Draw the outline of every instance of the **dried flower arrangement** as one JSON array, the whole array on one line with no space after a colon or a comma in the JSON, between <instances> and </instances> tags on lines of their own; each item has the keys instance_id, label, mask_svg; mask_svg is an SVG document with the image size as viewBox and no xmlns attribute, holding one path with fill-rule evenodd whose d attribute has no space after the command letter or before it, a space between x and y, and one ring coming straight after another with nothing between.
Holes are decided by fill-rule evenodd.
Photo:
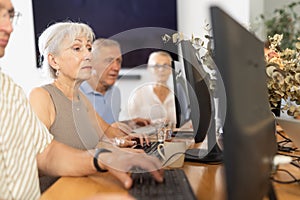
<instances>
[{"instance_id":1,"label":"dried flower arrangement","mask_svg":"<svg viewBox=\"0 0 300 200\"><path fill-rule=\"evenodd\" d=\"M276 108L281 100L285 101L284 105L279 106L281 111L287 111L288 115L296 117L300 115L300 59L299 55L300 49L300 42L298 37L298 42L295 43L295 49L291 49L287 48L283 49L280 48L281 42L283 38L283 35L276 34L272 37L268 37L270 44L269 51L265 53L266 67L266 71L268 78L267 85L269 93L269 100L272 108Z\"/></svg>"}]
</instances>

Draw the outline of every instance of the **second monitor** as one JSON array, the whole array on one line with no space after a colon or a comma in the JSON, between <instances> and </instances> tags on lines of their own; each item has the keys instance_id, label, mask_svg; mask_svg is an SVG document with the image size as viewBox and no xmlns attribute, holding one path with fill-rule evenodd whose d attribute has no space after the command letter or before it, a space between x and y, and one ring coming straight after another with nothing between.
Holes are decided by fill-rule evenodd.
<instances>
[{"instance_id":1,"label":"second monitor","mask_svg":"<svg viewBox=\"0 0 300 200\"><path fill-rule=\"evenodd\" d=\"M222 161L222 152L219 147L217 142L216 131L215 114L214 95L210 92L212 92L209 87L210 82L208 73L204 70L202 64L197 57L195 49L189 41L181 41L180 45L182 53L182 62L174 67L175 75L173 75L175 95L177 100L176 103L176 107L177 121L182 123L177 123L178 128L184 122L191 120L194 133L194 139L196 143L203 142L206 137L207 139L207 148L195 149L191 149L187 150L185 158L187 161L211 163L212 162L218 162Z\"/></svg>"}]
</instances>

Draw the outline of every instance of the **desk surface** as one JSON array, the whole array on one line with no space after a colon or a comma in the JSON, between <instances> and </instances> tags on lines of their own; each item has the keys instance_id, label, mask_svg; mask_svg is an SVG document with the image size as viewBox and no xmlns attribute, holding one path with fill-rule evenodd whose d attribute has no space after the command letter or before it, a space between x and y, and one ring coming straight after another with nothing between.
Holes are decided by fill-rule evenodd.
<instances>
[{"instance_id":1,"label":"desk surface","mask_svg":"<svg viewBox=\"0 0 300 200\"><path fill-rule=\"evenodd\" d=\"M63 200L67 199L78 200L90 197L100 193L127 193L120 182L114 177L108 173L99 173L86 177L62 177L42 195L41 200ZM209 200L212 199L221 200L226 199L225 194L226 189L225 186L224 169L223 165L210 165L197 163L185 162L184 167L183 168L191 184L193 190L198 199L205 199ZM279 200L295 200L300 198L300 184L282 184L274 183L275 191ZM300 169L290 165L284 165L279 168L286 169L299 179L300 179ZM280 180L290 180L290 177L284 173L276 173L276 178Z\"/></svg>"},{"instance_id":2,"label":"desk surface","mask_svg":"<svg viewBox=\"0 0 300 200\"><path fill-rule=\"evenodd\" d=\"M62 177L51 187L43 194L41 200L51 199L55 200L66 199L71 199L76 200L82 199L101 193L111 193L116 192L123 193L127 193L127 190L125 190L120 182L114 177L108 173L99 173L86 177ZM201 197L201 199L216 199L220 200L225 199L224 197L223 170L223 166L219 165L206 165L190 163L185 163L183 168L191 184L193 190L197 197Z\"/></svg>"}]
</instances>

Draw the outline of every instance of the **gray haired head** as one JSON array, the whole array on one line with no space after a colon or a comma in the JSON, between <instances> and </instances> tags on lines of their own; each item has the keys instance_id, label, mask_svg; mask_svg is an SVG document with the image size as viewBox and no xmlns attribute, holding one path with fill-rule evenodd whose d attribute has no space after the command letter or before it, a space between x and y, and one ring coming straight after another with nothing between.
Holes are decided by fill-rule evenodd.
<instances>
[{"instance_id":1,"label":"gray haired head","mask_svg":"<svg viewBox=\"0 0 300 200\"><path fill-rule=\"evenodd\" d=\"M43 33L40 36L38 40L38 44L39 52L41 57L40 62L40 66L45 69L48 69L52 78L56 78L55 74L56 70L51 67L48 62L47 58L50 53L54 55L58 55L61 49L61 45L63 41L68 40L70 41L70 43L75 40L76 37L83 36L87 38L92 41L94 40L95 36L95 35L91 27L86 24L78 22L66 21L64 22L58 22L52 25L45 29Z\"/></svg>"}]
</instances>

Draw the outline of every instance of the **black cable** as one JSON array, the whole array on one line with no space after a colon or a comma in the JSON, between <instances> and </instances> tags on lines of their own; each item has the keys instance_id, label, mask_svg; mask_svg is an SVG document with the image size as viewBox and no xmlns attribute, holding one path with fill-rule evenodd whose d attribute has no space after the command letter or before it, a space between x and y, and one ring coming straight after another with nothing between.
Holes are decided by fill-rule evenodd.
<instances>
[{"instance_id":1,"label":"black cable","mask_svg":"<svg viewBox=\"0 0 300 200\"><path fill-rule=\"evenodd\" d=\"M185 152L177 152L173 154L166 160L164 162L162 165L163 166L165 166L170 160L172 158L176 155L181 154L185 154Z\"/></svg>"},{"instance_id":2,"label":"black cable","mask_svg":"<svg viewBox=\"0 0 300 200\"><path fill-rule=\"evenodd\" d=\"M300 164L296 163L300 161L297 160L297 162L293 161L292 160L291 165L296 166L294 167L300 168Z\"/></svg>"},{"instance_id":3,"label":"black cable","mask_svg":"<svg viewBox=\"0 0 300 200\"><path fill-rule=\"evenodd\" d=\"M279 145L278 143L278 151L287 152L287 153L291 153L297 150L297 148L284 146L285 145Z\"/></svg>"},{"instance_id":4,"label":"black cable","mask_svg":"<svg viewBox=\"0 0 300 200\"><path fill-rule=\"evenodd\" d=\"M283 184L289 184L296 183L300 183L300 179L298 179L292 174L287 170L283 169L279 169L276 171L280 171L285 172L292 177L293 180L289 181L283 181L276 179L273 177L271 177L271 180L278 183Z\"/></svg>"},{"instance_id":5,"label":"black cable","mask_svg":"<svg viewBox=\"0 0 300 200\"><path fill-rule=\"evenodd\" d=\"M280 135L281 137L290 142L291 142L293 141L289 138L288 138L281 133L280 131L276 131L276 133Z\"/></svg>"}]
</instances>

